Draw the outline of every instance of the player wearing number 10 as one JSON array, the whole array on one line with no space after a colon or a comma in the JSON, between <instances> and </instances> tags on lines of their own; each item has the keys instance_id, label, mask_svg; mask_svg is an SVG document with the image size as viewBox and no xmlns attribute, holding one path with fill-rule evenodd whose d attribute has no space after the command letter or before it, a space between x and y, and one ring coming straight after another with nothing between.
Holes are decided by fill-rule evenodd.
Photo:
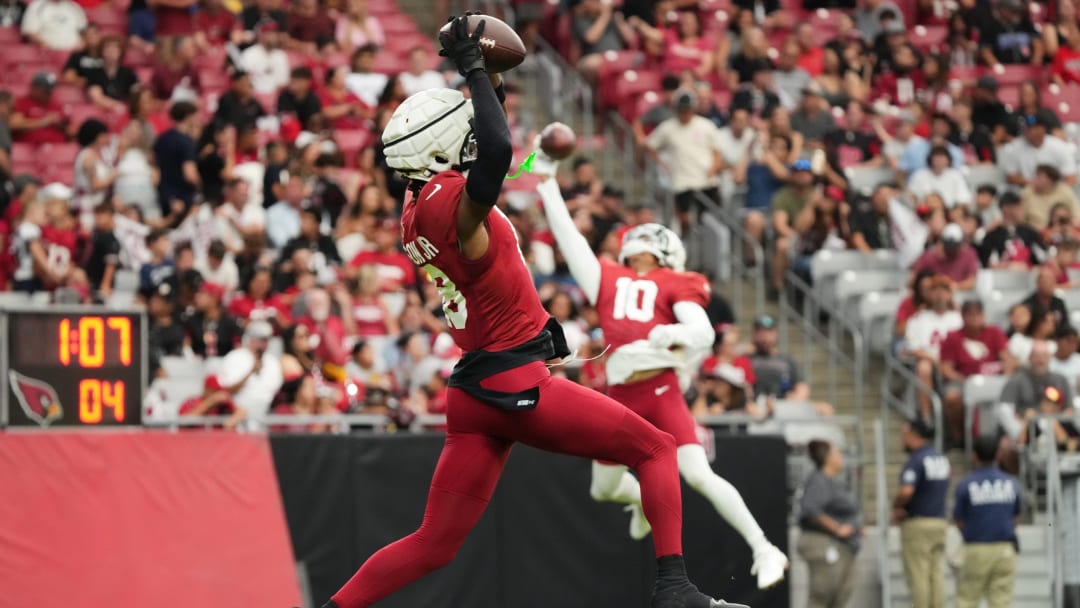
<instances>
[{"instance_id":1,"label":"player wearing number 10","mask_svg":"<svg viewBox=\"0 0 1080 608\"><path fill-rule=\"evenodd\" d=\"M383 133L387 163L411 180L402 216L402 235L408 255L428 273L442 294L453 338L466 353L450 377L446 442L431 483L426 511L419 530L379 551L336 593L326 607L359 608L370 606L425 574L449 563L486 507L515 441L553 451L620 462L637 470L641 480L644 510L653 523L658 569L653 608L711 608L730 605L704 596L687 579L681 553L681 499L674 440L609 398L562 379L552 378L544 361L569 354L560 328L543 310L509 220L494 208L513 155L502 99L501 79L489 79L478 41L483 23L470 34L466 17L458 17L440 36L444 54L452 59L469 86L471 102L455 91L436 88L408 98L394 113Z\"/></svg>"},{"instance_id":2,"label":"player wearing number 10","mask_svg":"<svg viewBox=\"0 0 1080 608\"><path fill-rule=\"evenodd\" d=\"M679 471L690 486L710 500L720 515L743 536L753 552L752 574L756 575L759 588L766 589L781 582L788 564L786 556L767 539L735 487L712 471L705 452L697 439L694 420L685 401L677 372L713 344L714 332L704 309L709 297L709 283L702 275L684 271L686 253L680 240L670 229L658 224L645 224L633 227L624 236L618 263L597 260L584 237L577 231L554 178L557 164L538 149L533 171L550 177L538 186L548 223L575 279L597 310L604 336L613 351L606 364L610 395L676 439ZM650 526L641 508L642 494L637 480L621 464L594 462L591 492L595 500L624 503L631 512L631 537L640 540L650 532Z\"/></svg>"}]
</instances>

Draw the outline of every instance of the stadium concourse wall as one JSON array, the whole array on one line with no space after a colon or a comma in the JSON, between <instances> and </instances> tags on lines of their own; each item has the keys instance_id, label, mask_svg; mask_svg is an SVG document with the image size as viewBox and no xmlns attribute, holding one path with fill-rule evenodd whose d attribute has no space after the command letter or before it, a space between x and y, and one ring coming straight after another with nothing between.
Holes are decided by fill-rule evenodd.
<instances>
[{"instance_id":1,"label":"stadium concourse wall","mask_svg":"<svg viewBox=\"0 0 1080 608\"><path fill-rule=\"evenodd\" d=\"M458 554L454 563L379 604L389 608L648 608L654 564L651 541L635 542L628 538L628 517L617 504L595 504L589 494L591 464L584 459L548 454L518 444L513 451L489 508ZM296 558L306 576L314 600L322 601L350 577L361 562L380 547L415 530L422 518L428 487L443 440L441 434L426 434L318 436L281 434L270 438ZM786 608L790 605L787 584L762 593L749 573L752 558L746 544L718 516L707 500L683 485L685 555L692 579L706 592L761 608ZM738 488L770 539L787 551L786 444L780 436L717 436L713 467Z\"/></svg>"},{"instance_id":2,"label":"stadium concourse wall","mask_svg":"<svg viewBox=\"0 0 1080 608\"><path fill-rule=\"evenodd\" d=\"M148 606L159 608L207 608L319 606L374 550L416 529L422 517L429 482L444 439L440 434L267 435L198 430L171 431L133 430L123 432L48 430L0 433L0 608L106 608ZM388 608L647 608L653 574L652 541L634 542L627 537L628 517L617 504L595 504L589 497L590 462L516 446L489 508L452 565L379 604ZM789 604L787 585L764 592L756 590L750 571L750 551L702 497L684 487L684 539L689 573L704 591L762 608L787 608ZM780 436L721 436L715 443L714 467L739 489L771 540L787 550L786 445Z\"/></svg>"}]
</instances>

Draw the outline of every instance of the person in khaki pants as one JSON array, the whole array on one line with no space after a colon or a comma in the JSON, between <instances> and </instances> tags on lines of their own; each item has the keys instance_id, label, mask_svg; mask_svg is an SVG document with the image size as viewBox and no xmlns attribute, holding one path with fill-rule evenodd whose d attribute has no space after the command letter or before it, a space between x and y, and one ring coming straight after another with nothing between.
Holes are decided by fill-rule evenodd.
<instances>
[{"instance_id":1,"label":"person in khaki pants","mask_svg":"<svg viewBox=\"0 0 1080 608\"><path fill-rule=\"evenodd\" d=\"M977 440L974 448L977 470L959 482L956 489L953 518L961 531L965 542L964 559L957 582L955 607L960 608L976 608L985 596L990 608L1006 608L1012 605L1017 560L1015 525L1021 509L1019 484L1016 479L1000 470L996 464L998 445L996 438L984 437Z\"/></svg>"},{"instance_id":2,"label":"person in khaki pants","mask_svg":"<svg viewBox=\"0 0 1080 608\"><path fill-rule=\"evenodd\" d=\"M857 506L851 493L838 478L844 467L843 457L838 449L825 441L815 440L808 444L809 455L817 467L805 480L800 506L799 524L801 531L796 550L808 564L810 586L807 608L845 608L853 592L855 579L855 560L860 544L861 528Z\"/></svg>"},{"instance_id":3,"label":"person in khaki pants","mask_svg":"<svg viewBox=\"0 0 1080 608\"><path fill-rule=\"evenodd\" d=\"M947 525L945 505L948 491L951 471L949 461L932 446L933 429L921 420L917 419L903 425L900 435L904 446L910 456L901 473L900 486L893 505L893 523L900 523L902 566L911 596L911 608L946 608L943 558Z\"/></svg>"}]
</instances>

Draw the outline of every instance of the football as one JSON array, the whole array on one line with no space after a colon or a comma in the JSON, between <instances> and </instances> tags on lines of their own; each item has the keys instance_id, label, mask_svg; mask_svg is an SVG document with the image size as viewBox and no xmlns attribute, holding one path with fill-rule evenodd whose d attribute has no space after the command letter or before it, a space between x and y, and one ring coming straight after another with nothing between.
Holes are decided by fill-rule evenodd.
<instances>
[{"instance_id":1,"label":"football","mask_svg":"<svg viewBox=\"0 0 1080 608\"><path fill-rule=\"evenodd\" d=\"M574 153L577 143L576 136L573 130L565 124L560 122L549 123L540 133L540 146L544 153L554 160L562 161Z\"/></svg>"},{"instance_id":2,"label":"football","mask_svg":"<svg viewBox=\"0 0 1080 608\"><path fill-rule=\"evenodd\" d=\"M486 68L489 73L498 73L505 72L521 64L526 55L526 49L521 39L511 26L499 19L488 15L472 15L468 17L470 35L474 30L481 20L485 22L484 30L479 41L485 60ZM447 30L452 24L448 23L440 29L440 33Z\"/></svg>"}]
</instances>

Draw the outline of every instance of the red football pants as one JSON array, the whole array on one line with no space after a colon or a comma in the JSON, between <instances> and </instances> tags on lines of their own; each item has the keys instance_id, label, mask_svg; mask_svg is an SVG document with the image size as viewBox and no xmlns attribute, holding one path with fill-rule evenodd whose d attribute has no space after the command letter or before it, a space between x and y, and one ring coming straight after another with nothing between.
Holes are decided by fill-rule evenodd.
<instances>
[{"instance_id":1,"label":"red football pants","mask_svg":"<svg viewBox=\"0 0 1080 608\"><path fill-rule=\"evenodd\" d=\"M673 436L677 446L699 444L696 429L696 423L680 388L677 374L670 369L652 378L628 384L611 385L608 389L608 395L634 412L659 429Z\"/></svg>"},{"instance_id":2,"label":"red football pants","mask_svg":"<svg viewBox=\"0 0 1080 608\"><path fill-rule=\"evenodd\" d=\"M453 387L449 392L447 437L432 481L424 517L418 531L374 553L333 598L340 608L365 608L428 573L449 563L486 508L514 441L549 451L617 462L635 470L640 480L644 512L652 525L656 556L681 554L681 492L674 438L606 396L561 378L552 378L543 362L537 362L491 377L482 383L485 388L504 391L516 391L539 385L541 397L537 408L527 411L506 411L484 404Z\"/></svg>"}]
</instances>

